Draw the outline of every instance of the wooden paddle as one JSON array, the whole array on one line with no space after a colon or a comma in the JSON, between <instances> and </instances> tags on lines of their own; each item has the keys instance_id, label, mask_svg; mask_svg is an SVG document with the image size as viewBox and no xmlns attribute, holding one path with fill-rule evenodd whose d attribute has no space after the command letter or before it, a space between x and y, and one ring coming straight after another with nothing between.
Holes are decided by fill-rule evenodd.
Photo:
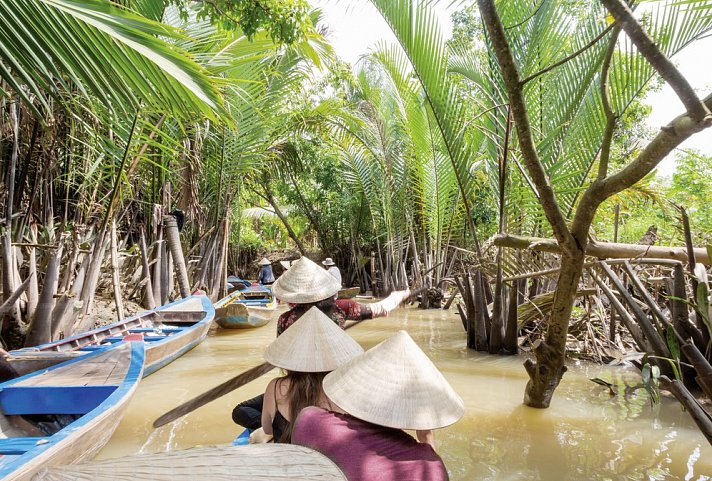
<instances>
[{"instance_id":1,"label":"wooden paddle","mask_svg":"<svg viewBox=\"0 0 712 481\"><path fill-rule=\"evenodd\" d=\"M155 420L153 424L154 429L160 427L175 420L216 399L256 379L265 374L274 368L274 366L266 362L252 368L188 401L167 412ZM413 299L425 289L419 289L411 292L410 299ZM366 319L356 321L349 325L345 326L345 329L349 329Z\"/></svg>"},{"instance_id":2,"label":"wooden paddle","mask_svg":"<svg viewBox=\"0 0 712 481\"><path fill-rule=\"evenodd\" d=\"M216 399L256 379L265 374L274 368L274 366L265 362L238 375L186 402L167 412L155 420L153 424L154 429L160 427L175 420ZM359 320L349 325L345 325L346 330L363 321Z\"/></svg>"}]
</instances>

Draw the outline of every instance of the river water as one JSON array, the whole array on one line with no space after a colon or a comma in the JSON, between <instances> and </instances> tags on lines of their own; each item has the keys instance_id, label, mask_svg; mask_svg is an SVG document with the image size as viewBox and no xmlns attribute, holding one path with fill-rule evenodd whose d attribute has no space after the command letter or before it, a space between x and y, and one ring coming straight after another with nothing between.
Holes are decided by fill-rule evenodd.
<instances>
[{"instance_id":1,"label":"river water","mask_svg":"<svg viewBox=\"0 0 712 481\"><path fill-rule=\"evenodd\" d=\"M598 366L581 362L571 364L548 410L537 410L521 405L527 378L520 357L502 357L476 353L465 348L465 333L456 311L422 310L410 307L394 311L390 317L365 321L348 331L366 350L400 329L406 330L434 362L465 401L466 414L457 424L435 432L438 453L443 457L452 481L489 480L595 481L622 480L666 480L695 481L712 480L712 448L675 400L663 398L660 404L651 407L648 395L641 386L639 373L633 368ZM98 459L227 443L242 430L231 422L230 414L234 405L263 391L269 379L279 374L276 370L172 423L156 430L151 428L152 421L173 407L261 362L263 349L275 338L275 325L274 320L266 326L251 330L214 330L201 345L143 381L116 433L99 455ZM597 376L616 385L617 395L611 397L607 389L589 381Z\"/></svg>"}]
</instances>

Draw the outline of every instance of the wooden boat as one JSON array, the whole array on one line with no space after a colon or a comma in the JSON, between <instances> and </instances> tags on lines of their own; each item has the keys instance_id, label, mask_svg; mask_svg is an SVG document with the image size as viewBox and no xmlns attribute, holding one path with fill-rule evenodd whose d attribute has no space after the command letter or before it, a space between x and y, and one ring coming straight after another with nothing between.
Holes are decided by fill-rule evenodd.
<instances>
[{"instance_id":1,"label":"wooden boat","mask_svg":"<svg viewBox=\"0 0 712 481\"><path fill-rule=\"evenodd\" d=\"M141 454L74 465L52 467L44 470L35 477L33 481L113 481L120 480L143 481L186 481L199 480L222 481L271 481L296 480L347 481L346 477L337 465L327 457L312 449L297 445L268 443L238 446L203 447L152 454Z\"/></svg>"},{"instance_id":2,"label":"wooden boat","mask_svg":"<svg viewBox=\"0 0 712 481\"><path fill-rule=\"evenodd\" d=\"M123 337L128 334L142 334L146 344L144 376L148 376L176 359L197 345L205 339L215 314L214 308L210 300L204 295L187 297L149 311L144 312L115 323L57 341L33 347L11 351L8 360L20 374L32 372L88 353L101 348L106 345L123 342Z\"/></svg>"},{"instance_id":3,"label":"wooden boat","mask_svg":"<svg viewBox=\"0 0 712 481\"><path fill-rule=\"evenodd\" d=\"M360 287L356 286L356 287L343 288L338 291L337 299L350 299L356 296L360 291Z\"/></svg>"},{"instance_id":4,"label":"wooden boat","mask_svg":"<svg viewBox=\"0 0 712 481\"><path fill-rule=\"evenodd\" d=\"M143 374L144 358L144 342L127 342L116 345L108 346L85 356L0 384L0 405L5 438L0 440L0 478L4 481L28 481L40 470L49 466L68 464L90 459L106 444L118 425L134 393ZM56 425L47 436L23 416L31 416L36 420L38 415L52 415L55 420L61 417L67 424L62 427Z\"/></svg>"},{"instance_id":5,"label":"wooden boat","mask_svg":"<svg viewBox=\"0 0 712 481\"><path fill-rule=\"evenodd\" d=\"M249 300L262 300L267 303L273 296L272 292L271 287L259 284L253 284L247 288L239 291L244 299Z\"/></svg>"},{"instance_id":6,"label":"wooden boat","mask_svg":"<svg viewBox=\"0 0 712 481\"><path fill-rule=\"evenodd\" d=\"M216 322L220 327L228 329L245 329L259 327L263 326L271 321L270 312L276 309L276 301L273 302L274 307L267 307L266 303L252 304L241 296L241 292L237 291L220 300L215 304L216 310L215 318Z\"/></svg>"}]
</instances>

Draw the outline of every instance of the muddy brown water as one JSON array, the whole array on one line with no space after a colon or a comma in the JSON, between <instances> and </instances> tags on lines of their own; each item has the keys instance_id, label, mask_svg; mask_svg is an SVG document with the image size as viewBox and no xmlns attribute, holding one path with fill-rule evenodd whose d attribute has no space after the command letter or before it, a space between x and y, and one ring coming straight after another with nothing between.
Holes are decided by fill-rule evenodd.
<instances>
[{"instance_id":1,"label":"muddy brown water","mask_svg":"<svg viewBox=\"0 0 712 481\"><path fill-rule=\"evenodd\" d=\"M453 481L486 480L598 481L619 480L668 480L695 481L712 480L712 448L675 400L663 398L660 404L652 406L634 368L601 366L580 362L571 363L549 409L539 410L522 406L522 399L527 377L520 357L499 357L476 353L465 349L465 334L456 311L424 311L410 307L395 311L387 318L366 321L348 331L366 350L400 329L405 329L431 358L466 402L466 415L455 425L436 431L436 444ZM263 350L275 337L275 320L266 326L251 330L214 330L201 345L142 382L121 424L97 459L103 459L138 453L147 453L218 444L228 443L242 430L231 422L230 414L234 405L263 391L269 379L279 374L276 370L172 423L156 430L151 428L152 421L173 407L261 362ZM590 381L595 376L616 384L618 395L611 397L606 389Z\"/></svg>"}]
</instances>

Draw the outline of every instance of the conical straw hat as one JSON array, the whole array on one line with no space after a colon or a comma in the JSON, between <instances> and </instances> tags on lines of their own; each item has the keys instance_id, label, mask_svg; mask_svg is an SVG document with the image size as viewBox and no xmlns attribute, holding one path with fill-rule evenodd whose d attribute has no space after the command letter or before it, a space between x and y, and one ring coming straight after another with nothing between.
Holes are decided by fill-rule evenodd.
<instances>
[{"instance_id":1,"label":"conical straw hat","mask_svg":"<svg viewBox=\"0 0 712 481\"><path fill-rule=\"evenodd\" d=\"M323 382L323 390L331 400L348 413L360 419L379 425L402 429L428 430L447 426L454 423L464 415L463 401L427 356L404 330L399 332L326 376Z\"/></svg>"},{"instance_id":2,"label":"conical straw hat","mask_svg":"<svg viewBox=\"0 0 712 481\"><path fill-rule=\"evenodd\" d=\"M258 263L258 265L270 265L271 263L267 258L263 257Z\"/></svg>"},{"instance_id":3,"label":"conical straw hat","mask_svg":"<svg viewBox=\"0 0 712 481\"><path fill-rule=\"evenodd\" d=\"M290 371L307 372L324 372L331 371L346 363L363 352L362 347L316 307L312 307L274 341L267 348L264 353L265 360L273 365Z\"/></svg>"},{"instance_id":4,"label":"conical straw hat","mask_svg":"<svg viewBox=\"0 0 712 481\"><path fill-rule=\"evenodd\" d=\"M33 479L37 481L115 481L119 479L130 479L134 481L191 481L195 480L230 481L318 480L323 481L347 481L346 477L337 465L323 454L306 447L290 444L270 443L245 446L217 446L187 449L151 454L141 454L64 466L43 467Z\"/></svg>"},{"instance_id":5,"label":"conical straw hat","mask_svg":"<svg viewBox=\"0 0 712 481\"><path fill-rule=\"evenodd\" d=\"M328 272L306 257L302 257L294 262L290 268L278 278L272 286L273 293L281 301L300 304L317 302L335 295L341 287L340 283Z\"/></svg>"}]
</instances>

